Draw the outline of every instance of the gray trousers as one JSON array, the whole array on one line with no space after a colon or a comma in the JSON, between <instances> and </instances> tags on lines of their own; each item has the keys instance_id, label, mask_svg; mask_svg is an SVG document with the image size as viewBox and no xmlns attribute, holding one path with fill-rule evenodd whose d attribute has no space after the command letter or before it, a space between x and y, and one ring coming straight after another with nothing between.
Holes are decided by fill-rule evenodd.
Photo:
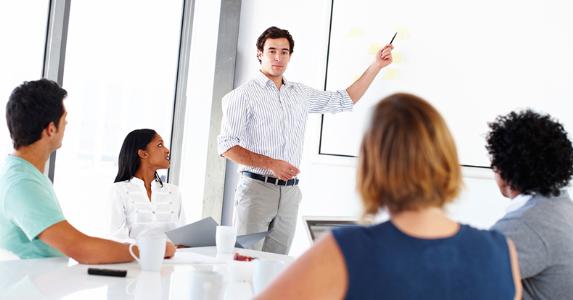
<instances>
[{"instance_id":1,"label":"gray trousers","mask_svg":"<svg viewBox=\"0 0 573 300\"><path fill-rule=\"evenodd\" d=\"M254 245L251 249L281 254L288 254L294 235L299 204L302 198L302 195L298 186L280 186L260 181L241 175L235 194L235 202L234 225L237 229L237 234L240 235L260 232L269 230L269 233L265 239Z\"/></svg>"}]
</instances>

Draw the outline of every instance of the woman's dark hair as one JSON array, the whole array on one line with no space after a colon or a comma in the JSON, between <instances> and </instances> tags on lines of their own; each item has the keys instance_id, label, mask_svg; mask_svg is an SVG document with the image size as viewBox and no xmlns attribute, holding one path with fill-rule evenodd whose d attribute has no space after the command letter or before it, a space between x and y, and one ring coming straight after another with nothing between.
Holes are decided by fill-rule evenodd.
<instances>
[{"instance_id":1,"label":"woman's dark hair","mask_svg":"<svg viewBox=\"0 0 573 300\"><path fill-rule=\"evenodd\" d=\"M63 101L67 94L66 90L60 87L56 82L46 79L42 79L34 81L28 81L23 83L12 91L6 106L6 118L7 124L13 144L14 149L30 145L37 141L41 138L42 132L52 121L58 128L60 119L64 113L64 108Z\"/></svg>"},{"instance_id":2,"label":"woman's dark hair","mask_svg":"<svg viewBox=\"0 0 573 300\"><path fill-rule=\"evenodd\" d=\"M281 29L277 27L273 26L266 29L258 38L256 44L257 50L263 52L265 43L268 38L273 39L286 38L289 43L289 54L292 54L294 50L294 41L291 35L288 30ZM262 61L258 58L259 62Z\"/></svg>"},{"instance_id":3,"label":"woman's dark hair","mask_svg":"<svg viewBox=\"0 0 573 300\"><path fill-rule=\"evenodd\" d=\"M491 130L488 134L486 147L491 157L491 165L504 181L513 189L524 194L538 193L545 196L559 195L561 188L567 185L573 173L573 147L563 126L548 115L541 115L530 110L518 112L512 112L507 115L497 117L495 122L488 124Z\"/></svg>"},{"instance_id":4,"label":"woman's dark hair","mask_svg":"<svg viewBox=\"0 0 573 300\"><path fill-rule=\"evenodd\" d=\"M140 165L140 159L138 154L138 150L145 150L147 146L157 134L155 130L149 129L137 129L129 133L125 138L120 151L118 159L118 172L114 182L119 182L129 180L133 178ZM156 171L155 176L155 180L163 186L163 184L159 176Z\"/></svg>"}]
</instances>

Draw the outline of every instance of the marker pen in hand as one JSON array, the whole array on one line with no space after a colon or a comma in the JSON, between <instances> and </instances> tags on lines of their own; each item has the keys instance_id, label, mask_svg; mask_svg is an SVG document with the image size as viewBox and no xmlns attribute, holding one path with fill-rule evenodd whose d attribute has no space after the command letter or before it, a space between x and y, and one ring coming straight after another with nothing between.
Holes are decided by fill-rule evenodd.
<instances>
[{"instance_id":1,"label":"marker pen in hand","mask_svg":"<svg viewBox=\"0 0 573 300\"><path fill-rule=\"evenodd\" d=\"M390 42L389 41L389 45L392 45L392 43L394 40L397 34L397 33L396 31L392 38Z\"/></svg>"}]
</instances>

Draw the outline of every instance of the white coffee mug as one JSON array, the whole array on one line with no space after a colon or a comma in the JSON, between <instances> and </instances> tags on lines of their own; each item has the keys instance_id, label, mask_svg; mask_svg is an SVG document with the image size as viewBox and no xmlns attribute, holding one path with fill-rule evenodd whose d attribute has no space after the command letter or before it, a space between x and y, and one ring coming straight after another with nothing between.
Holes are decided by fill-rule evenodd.
<instances>
[{"instance_id":1,"label":"white coffee mug","mask_svg":"<svg viewBox=\"0 0 573 300\"><path fill-rule=\"evenodd\" d=\"M231 254L235 248L236 238L236 229L232 226L217 226L216 231L216 246L218 254Z\"/></svg>"},{"instance_id":2,"label":"white coffee mug","mask_svg":"<svg viewBox=\"0 0 573 300\"><path fill-rule=\"evenodd\" d=\"M189 287L190 291L190 296L186 299L207 300L222 300L224 293L224 285L223 276L219 273L212 271L200 270L196 270L191 272L189 277L190 279Z\"/></svg>"},{"instance_id":3,"label":"white coffee mug","mask_svg":"<svg viewBox=\"0 0 573 300\"><path fill-rule=\"evenodd\" d=\"M254 268L254 262L250 261L239 261L231 260L227 265L227 269L228 279L232 282L251 282L253 276Z\"/></svg>"},{"instance_id":4,"label":"white coffee mug","mask_svg":"<svg viewBox=\"0 0 573 300\"><path fill-rule=\"evenodd\" d=\"M137 238L136 243L130 244L129 249L130 254L135 260L139 262L141 270L148 271L160 271L161 266L165 255L166 240L166 236L145 236ZM139 258L133 253L133 248L137 244L139 251Z\"/></svg>"},{"instance_id":5,"label":"white coffee mug","mask_svg":"<svg viewBox=\"0 0 573 300\"><path fill-rule=\"evenodd\" d=\"M283 261L276 260L262 259L258 259L254 261L253 281L252 279L253 287L253 291L255 295L260 293L283 271L286 265Z\"/></svg>"}]
</instances>

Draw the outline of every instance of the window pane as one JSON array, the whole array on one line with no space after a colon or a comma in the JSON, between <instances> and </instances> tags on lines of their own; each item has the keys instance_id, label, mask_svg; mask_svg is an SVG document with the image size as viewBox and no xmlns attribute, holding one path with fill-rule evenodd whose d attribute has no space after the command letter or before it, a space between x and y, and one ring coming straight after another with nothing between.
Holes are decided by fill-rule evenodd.
<instances>
[{"instance_id":1,"label":"window pane","mask_svg":"<svg viewBox=\"0 0 573 300\"><path fill-rule=\"evenodd\" d=\"M202 218L203 201L206 182L206 168L211 108L213 93L216 59L219 24L219 16L221 8L221 1L196 1L194 9L192 40L189 59L190 65L187 90L186 121L183 140L182 165L180 177L181 191L186 198L186 214L188 222Z\"/></svg>"},{"instance_id":2,"label":"window pane","mask_svg":"<svg viewBox=\"0 0 573 300\"><path fill-rule=\"evenodd\" d=\"M27 80L35 80L41 78L42 73L49 0L19 1L15 0L0 1L0 39L1 43L0 50L0 114L2 118L2 126L0 126L0 158L12 151L12 145L5 119L5 107L11 92L16 86Z\"/></svg>"},{"instance_id":3,"label":"window pane","mask_svg":"<svg viewBox=\"0 0 573 300\"><path fill-rule=\"evenodd\" d=\"M64 77L64 85L69 95L65 103L68 114L68 124L62 148L57 153L54 184L66 217L75 226L89 234L107 235L109 213L108 192L117 172L117 157L124 138L131 130L142 128L155 129L163 138L167 146L170 142L182 9L183 1L127 1L74 1L71 5Z\"/></svg>"}]
</instances>

